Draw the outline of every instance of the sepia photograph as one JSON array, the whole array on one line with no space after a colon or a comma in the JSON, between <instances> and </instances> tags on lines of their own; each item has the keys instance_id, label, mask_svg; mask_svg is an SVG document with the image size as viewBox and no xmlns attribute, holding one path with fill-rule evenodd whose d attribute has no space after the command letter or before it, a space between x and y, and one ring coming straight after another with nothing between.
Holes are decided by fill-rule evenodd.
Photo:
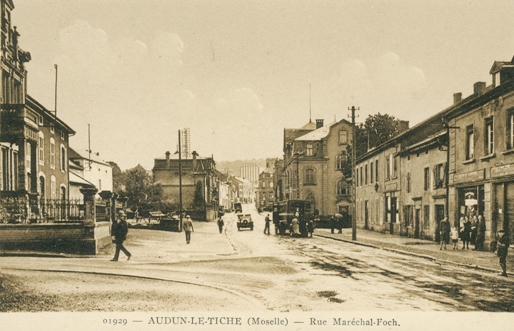
<instances>
[{"instance_id":1,"label":"sepia photograph","mask_svg":"<svg viewBox=\"0 0 514 331\"><path fill-rule=\"evenodd\" d=\"M360 330L513 330L514 320L514 22L514 1L505 0L0 0L1 69L0 110L0 329L11 330Z\"/></svg>"}]
</instances>

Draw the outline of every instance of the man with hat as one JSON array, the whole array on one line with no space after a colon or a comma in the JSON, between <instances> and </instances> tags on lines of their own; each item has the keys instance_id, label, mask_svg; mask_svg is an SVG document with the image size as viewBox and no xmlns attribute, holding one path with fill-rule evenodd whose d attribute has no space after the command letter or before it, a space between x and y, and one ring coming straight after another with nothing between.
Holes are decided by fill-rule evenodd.
<instances>
[{"instance_id":1,"label":"man with hat","mask_svg":"<svg viewBox=\"0 0 514 331\"><path fill-rule=\"evenodd\" d=\"M126 238L128 231L128 225L126 221L126 213L122 209L118 213L117 221L113 225L111 234L115 237L113 242L116 244L116 249L114 257L111 261L118 261L120 250L127 256L127 260L130 260L132 254L123 246L123 242L127 239Z\"/></svg>"},{"instance_id":2,"label":"man with hat","mask_svg":"<svg viewBox=\"0 0 514 331\"><path fill-rule=\"evenodd\" d=\"M191 236L191 232L194 231L193 224L190 215L186 215L185 220L184 218L183 223L182 225L185 232L186 240L187 244L191 243L190 242Z\"/></svg>"},{"instance_id":3,"label":"man with hat","mask_svg":"<svg viewBox=\"0 0 514 331\"><path fill-rule=\"evenodd\" d=\"M499 263L502 269L502 273L499 275L506 277L507 277L506 266L506 259L510 243L509 241L509 237L506 233L505 230L501 229L500 231L499 229L499 236L497 246L497 254L499 258Z\"/></svg>"}]
</instances>

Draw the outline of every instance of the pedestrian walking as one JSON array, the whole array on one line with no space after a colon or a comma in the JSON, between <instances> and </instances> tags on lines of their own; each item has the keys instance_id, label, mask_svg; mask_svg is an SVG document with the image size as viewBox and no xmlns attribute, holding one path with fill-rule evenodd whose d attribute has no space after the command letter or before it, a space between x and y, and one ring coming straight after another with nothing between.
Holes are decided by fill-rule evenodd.
<instances>
[{"instance_id":1,"label":"pedestrian walking","mask_svg":"<svg viewBox=\"0 0 514 331\"><path fill-rule=\"evenodd\" d=\"M485 239L485 235L486 227L485 220L482 215L479 215L478 218L477 233L475 245L475 250L479 251L483 250L484 243Z\"/></svg>"},{"instance_id":2,"label":"pedestrian walking","mask_svg":"<svg viewBox=\"0 0 514 331\"><path fill-rule=\"evenodd\" d=\"M329 225L331 229L331 232L333 235L334 231L334 230L336 226L335 222L336 224L336 222L334 218L334 216L331 216L329 221Z\"/></svg>"},{"instance_id":3,"label":"pedestrian walking","mask_svg":"<svg viewBox=\"0 0 514 331\"><path fill-rule=\"evenodd\" d=\"M219 230L220 235L223 231L224 222L221 215L218 219L217 222Z\"/></svg>"},{"instance_id":4,"label":"pedestrian walking","mask_svg":"<svg viewBox=\"0 0 514 331\"><path fill-rule=\"evenodd\" d=\"M114 257L111 261L118 261L120 250L127 256L127 260L130 260L131 254L123 245L123 243L126 239L128 232L128 225L126 221L126 214L122 209L118 213L116 223L114 223L112 228L112 232L111 232L114 237L113 241L116 245L116 249Z\"/></svg>"},{"instance_id":5,"label":"pedestrian walking","mask_svg":"<svg viewBox=\"0 0 514 331\"><path fill-rule=\"evenodd\" d=\"M471 230L471 222L470 222L468 217L461 217L461 231L462 249L469 249L469 246L472 228Z\"/></svg>"},{"instance_id":6,"label":"pedestrian walking","mask_svg":"<svg viewBox=\"0 0 514 331\"><path fill-rule=\"evenodd\" d=\"M456 226L453 226L451 229L451 237L453 245L453 250L454 250L458 249L457 245L459 237L459 232Z\"/></svg>"},{"instance_id":7,"label":"pedestrian walking","mask_svg":"<svg viewBox=\"0 0 514 331\"><path fill-rule=\"evenodd\" d=\"M183 221L183 229L185 233L186 241L187 244L189 244L191 239L191 232L194 232L193 222L192 221L190 215L186 215L185 219Z\"/></svg>"},{"instance_id":8,"label":"pedestrian walking","mask_svg":"<svg viewBox=\"0 0 514 331\"><path fill-rule=\"evenodd\" d=\"M337 225L338 233L341 234L342 234L343 222L343 216L339 216L337 220Z\"/></svg>"},{"instance_id":9,"label":"pedestrian walking","mask_svg":"<svg viewBox=\"0 0 514 331\"><path fill-rule=\"evenodd\" d=\"M499 263L502 269L502 273L499 274L502 276L507 277L506 266L506 259L508 252L509 244L510 246L509 238L508 234L506 234L505 230L501 229L500 231L499 229L499 238L497 244L497 254L499 258Z\"/></svg>"},{"instance_id":10,"label":"pedestrian walking","mask_svg":"<svg viewBox=\"0 0 514 331\"><path fill-rule=\"evenodd\" d=\"M440 250L444 249L445 250L447 249L446 246L449 242L450 234L450 225L447 217L444 217L442 221L440 223Z\"/></svg>"},{"instance_id":11,"label":"pedestrian walking","mask_svg":"<svg viewBox=\"0 0 514 331\"><path fill-rule=\"evenodd\" d=\"M270 235L270 223L271 221L268 213L265 218L265 223L264 234L269 235Z\"/></svg>"},{"instance_id":12,"label":"pedestrian walking","mask_svg":"<svg viewBox=\"0 0 514 331\"><path fill-rule=\"evenodd\" d=\"M314 229L314 223L312 218L310 218L307 225L308 236L312 238Z\"/></svg>"}]
</instances>

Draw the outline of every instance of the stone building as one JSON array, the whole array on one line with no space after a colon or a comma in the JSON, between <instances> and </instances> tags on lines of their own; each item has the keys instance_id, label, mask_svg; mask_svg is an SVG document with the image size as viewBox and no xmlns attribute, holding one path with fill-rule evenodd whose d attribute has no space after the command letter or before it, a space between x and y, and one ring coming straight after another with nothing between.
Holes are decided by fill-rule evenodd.
<instances>
[{"instance_id":1,"label":"stone building","mask_svg":"<svg viewBox=\"0 0 514 331\"><path fill-rule=\"evenodd\" d=\"M346 158L346 152L352 130L351 122L343 120L326 125L320 119L316 121L315 127L308 125L298 130L286 129L284 140L284 165L281 171L282 176L280 192L284 192L284 198L292 200L310 200L313 213L322 216L347 213L350 205L350 192L349 185L342 173L342 165Z\"/></svg>"},{"instance_id":2,"label":"stone building","mask_svg":"<svg viewBox=\"0 0 514 331\"><path fill-rule=\"evenodd\" d=\"M463 100L460 93L454 94L454 103L450 108L446 117L450 124L450 151L449 161L450 183L449 191L450 211L450 217L457 219L463 216L483 215L486 221L486 248L496 237L497 230L506 229L510 234L511 240L514 240L514 81L514 58L510 61L498 61L494 62L490 71L492 82L489 86L484 82L478 82L474 84L474 93Z\"/></svg>"},{"instance_id":3,"label":"stone building","mask_svg":"<svg viewBox=\"0 0 514 331\"><path fill-rule=\"evenodd\" d=\"M275 200L274 185L275 162L278 160L275 158L267 158L266 161L266 169L260 173L257 187L255 191L256 198L255 201L256 208L263 210L271 211Z\"/></svg>"},{"instance_id":4,"label":"stone building","mask_svg":"<svg viewBox=\"0 0 514 331\"><path fill-rule=\"evenodd\" d=\"M152 170L154 183L162 186L164 195L167 196L178 204L180 188L179 163L181 166L182 188L182 199L183 209L190 213L193 218L200 220L212 220L217 217L219 202L218 189L214 157L203 158L199 157L195 150L193 151L192 158L188 159L170 158L170 153L166 151L166 157L162 159L154 159L154 166ZM198 201L198 197L201 197L201 201Z\"/></svg>"},{"instance_id":5,"label":"stone building","mask_svg":"<svg viewBox=\"0 0 514 331\"><path fill-rule=\"evenodd\" d=\"M66 200L69 196L68 154L69 136L75 133L69 126L58 118L54 112L50 111L27 94L27 71L24 64L31 59L30 53L23 51L19 45L19 34L11 21L11 12L14 8L13 2L9 0L1 0L1 44L2 52L0 61L2 68L0 120L0 197L18 202L19 206L18 218L25 221L32 220L41 220L48 211L44 205L50 200ZM62 218L68 216L63 212L59 212L55 217ZM7 208L8 203L4 201L3 206Z\"/></svg>"}]
</instances>

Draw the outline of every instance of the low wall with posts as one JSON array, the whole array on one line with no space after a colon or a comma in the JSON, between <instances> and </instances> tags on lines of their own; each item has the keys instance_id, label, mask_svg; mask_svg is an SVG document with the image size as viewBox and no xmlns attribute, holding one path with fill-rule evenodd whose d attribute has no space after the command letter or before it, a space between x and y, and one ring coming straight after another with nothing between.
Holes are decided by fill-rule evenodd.
<instances>
[{"instance_id":1,"label":"low wall with posts","mask_svg":"<svg viewBox=\"0 0 514 331\"><path fill-rule=\"evenodd\" d=\"M98 253L100 249L111 243L110 228L110 222L99 222L91 224L80 223L63 223L19 224L4 224L0 225L0 250L10 250L14 249L27 251L34 250L38 251L93 255Z\"/></svg>"}]
</instances>

